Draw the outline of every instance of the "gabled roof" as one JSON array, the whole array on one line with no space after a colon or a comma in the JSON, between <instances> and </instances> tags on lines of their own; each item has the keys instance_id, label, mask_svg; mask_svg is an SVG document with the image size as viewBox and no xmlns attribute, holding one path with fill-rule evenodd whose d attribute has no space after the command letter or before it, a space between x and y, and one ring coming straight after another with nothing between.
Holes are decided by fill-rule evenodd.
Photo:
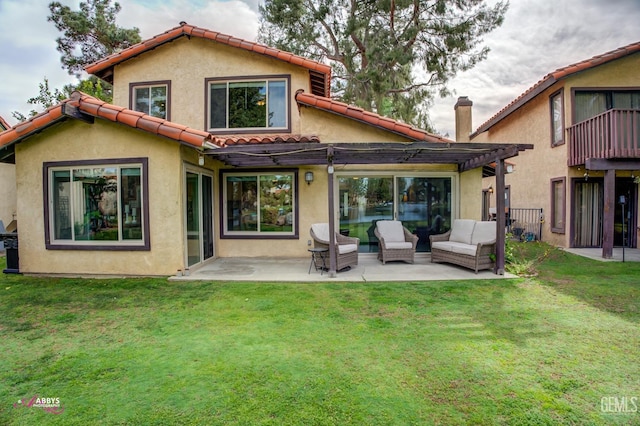
<instances>
[{"instance_id":1,"label":"gabled roof","mask_svg":"<svg viewBox=\"0 0 640 426\"><path fill-rule=\"evenodd\" d=\"M175 141L199 148L206 147L207 143L216 144L215 138L209 133L191 128L118 106L112 105L81 92L75 91L70 98L25 121L5 131L0 134L0 161L12 156L13 152L8 152L7 148L34 134L35 134L56 123L72 117L91 122L96 117L118 123L153 134L166 137Z\"/></svg>"},{"instance_id":2,"label":"gabled roof","mask_svg":"<svg viewBox=\"0 0 640 426\"><path fill-rule=\"evenodd\" d=\"M560 68L548 74L491 118L481 125L471 136L472 138L478 134L486 131L499 122L534 98L548 88L559 81L577 73L590 69L636 53L640 51L640 42L636 42L577 63Z\"/></svg>"},{"instance_id":3,"label":"gabled roof","mask_svg":"<svg viewBox=\"0 0 640 426\"><path fill-rule=\"evenodd\" d=\"M274 58L308 69L310 73L312 92L319 95L330 96L330 88L331 66L295 55L291 53L217 32L198 27L181 22L179 26L141 42L117 53L113 54L86 66L85 69L89 74L93 74L111 83L113 82L113 68L120 63L181 37L198 37Z\"/></svg>"},{"instance_id":4,"label":"gabled roof","mask_svg":"<svg viewBox=\"0 0 640 426\"><path fill-rule=\"evenodd\" d=\"M11 126L4 120L2 116L0 116L0 131L6 130L10 128Z\"/></svg>"},{"instance_id":5,"label":"gabled roof","mask_svg":"<svg viewBox=\"0 0 640 426\"><path fill-rule=\"evenodd\" d=\"M329 98L305 93L299 89L296 93L295 98L298 104L316 108L325 111L329 112L373 126L388 131L401 135L416 141L439 142L451 143L452 141L447 139L410 126L395 120L362 109L345 103L339 102Z\"/></svg>"}]
</instances>

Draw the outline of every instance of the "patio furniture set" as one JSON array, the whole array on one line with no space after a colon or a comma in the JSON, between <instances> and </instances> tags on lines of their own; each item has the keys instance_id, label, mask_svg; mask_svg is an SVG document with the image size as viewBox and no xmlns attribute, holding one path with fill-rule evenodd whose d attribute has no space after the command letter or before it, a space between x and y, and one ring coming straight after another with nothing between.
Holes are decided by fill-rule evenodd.
<instances>
[{"instance_id":1,"label":"patio furniture set","mask_svg":"<svg viewBox=\"0 0 640 426\"><path fill-rule=\"evenodd\" d=\"M493 269L495 262L496 230L496 221L478 221L467 219L456 219L451 229L444 234L430 235L431 251L431 263L445 262L472 269L476 272L483 269ZM391 261L403 261L409 263L414 263L416 249L419 237L408 230L400 221L390 220L378 220L374 232L378 242L378 259L384 264ZM310 272L312 267L321 272L328 269L327 265L330 240L329 223L318 223L311 226L310 234L314 242L314 247L309 249L311 255ZM337 254L337 271L347 270L358 264L358 253L359 239L335 232L334 236Z\"/></svg>"}]
</instances>

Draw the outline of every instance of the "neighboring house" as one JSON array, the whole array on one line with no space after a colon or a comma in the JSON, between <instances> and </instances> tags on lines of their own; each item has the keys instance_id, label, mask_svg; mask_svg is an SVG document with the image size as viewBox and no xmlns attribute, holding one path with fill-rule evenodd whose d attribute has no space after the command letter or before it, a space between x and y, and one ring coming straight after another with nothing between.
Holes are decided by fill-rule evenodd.
<instances>
[{"instance_id":1,"label":"neighboring house","mask_svg":"<svg viewBox=\"0 0 640 426\"><path fill-rule=\"evenodd\" d=\"M12 164L5 164L1 162L2 152L0 149L0 220L2 220L5 226L9 225L14 218L16 211L16 189L15 166ZM0 132L9 129L11 127L0 115Z\"/></svg>"},{"instance_id":2,"label":"neighboring house","mask_svg":"<svg viewBox=\"0 0 640 426\"><path fill-rule=\"evenodd\" d=\"M544 216L542 239L560 247L603 247L603 257L611 258L613 246L637 247L638 207L638 186L634 181L640 172L640 41L551 72L477 129L470 137L471 142L519 142L533 144L536 150L526 152L516 160L516 171L506 177L507 192L511 207L532 207L543 208ZM486 179L484 187L488 187L491 181ZM619 203L624 195L625 205Z\"/></svg>"},{"instance_id":3,"label":"neighboring house","mask_svg":"<svg viewBox=\"0 0 640 426\"><path fill-rule=\"evenodd\" d=\"M62 103L0 134L0 148L5 162L15 162L17 175L20 270L27 273L162 275L185 273L216 257L256 256L295 257L308 256L311 224L328 221L331 229L361 238L360 251L377 250L368 230L376 219L398 218L411 230L422 235L422 250L428 250L426 235L437 223L441 232L457 217L479 218L482 167L493 161L499 163L530 147L511 144L457 144L428 132L330 99L330 66L261 45L182 23L175 28L88 66L86 71L114 84L113 105L78 92ZM332 246L331 272L336 273ZM504 268L498 252L498 273Z\"/></svg>"}]
</instances>

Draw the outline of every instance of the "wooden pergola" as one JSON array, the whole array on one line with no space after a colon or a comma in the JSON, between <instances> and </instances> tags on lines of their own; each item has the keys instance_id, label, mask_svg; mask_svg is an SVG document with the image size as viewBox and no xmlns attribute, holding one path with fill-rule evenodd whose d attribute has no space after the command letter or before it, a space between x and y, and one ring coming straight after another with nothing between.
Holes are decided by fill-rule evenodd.
<instances>
[{"instance_id":1,"label":"wooden pergola","mask_svg":"<svg viewBox=\"0 0 640 426\"><path fill-rule=\"evenodd\" d=\"M505 189L505 160L516 156L522 151L533 148L533 144L461 143L420 142L401 143L394 142L371 143L260 143L233 145L205 150L205 154L233 167L301 166L326 165L328 176L328 192L329 224L330 236L335 234L334 206L334 166L339 165L393 164L456 164L459 172L495 165L496 192L501 195ZM496 262L495 274L504 274L504 259L506 219L504 215L497 215ZM329 276L336 277L336 249L334 241L329 250ZM496 211L504 211L505 207L504 197L496 197Z\"/></svg>"}]
</instances>

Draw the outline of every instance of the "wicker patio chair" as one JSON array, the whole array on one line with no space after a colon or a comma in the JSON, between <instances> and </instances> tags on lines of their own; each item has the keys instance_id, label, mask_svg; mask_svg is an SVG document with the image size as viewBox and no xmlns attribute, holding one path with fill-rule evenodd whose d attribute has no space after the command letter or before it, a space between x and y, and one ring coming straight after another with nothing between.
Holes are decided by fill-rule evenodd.
<instances>
[{"instance_id":1,"label":"wicker patio chair","mask_svg":"<svg viewBox=\"0 0 640 426\"><path fill-rule=\"evenodd\" d=\"M408 229L404 227L400 221L386 220L381 220L376 223L375 234L379 241L378 259L385 264L389 261L404 261L410 263L414 263L414 257L419 237L411 233Z\"/></svg>"},{"instance_id":2,"label":"wicker patio chair","mask_svg":"<svg viewBox=\"0 0 640 426\"><path fill-rule=\"evenodd\" d=\"M345 236L335 232L335 236L337 244L337 261L336 270L339 271L349 267L356 266L358 263L358 254L359 238ZM314 247L319 248L329 248L329 223L318 223L311 225L310 234L314 242Z\"/></svg>"}]
</instances>

